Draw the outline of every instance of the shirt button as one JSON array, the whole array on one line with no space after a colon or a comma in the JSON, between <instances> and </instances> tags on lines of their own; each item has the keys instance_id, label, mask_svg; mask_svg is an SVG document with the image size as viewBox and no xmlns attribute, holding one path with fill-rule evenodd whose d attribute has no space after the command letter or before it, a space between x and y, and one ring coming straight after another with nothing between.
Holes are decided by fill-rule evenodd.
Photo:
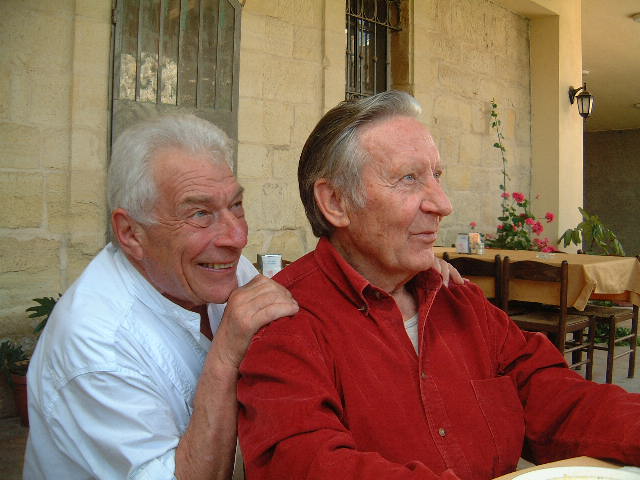
<instances>
[{"instance_id":1,"label":"shirt button","mask_svg":"<svg viewBox=\"0 0 640 480\"><path fill-rule=\"evenodd\" d=\"M438 432L441 437L445 437L446 435L446 431L443 427L439 428Z\"/></svg>"},{"instance_id":2,"label":"shirt button","mask_svg":"<svg viewBox=\"0 0 640 480\"><path fill-rule=\"evenodd\" d=\"M424 379L425 379L427 375L426 374L423 370L421 373L421 378Z\"/></svg>"}]
</instances>

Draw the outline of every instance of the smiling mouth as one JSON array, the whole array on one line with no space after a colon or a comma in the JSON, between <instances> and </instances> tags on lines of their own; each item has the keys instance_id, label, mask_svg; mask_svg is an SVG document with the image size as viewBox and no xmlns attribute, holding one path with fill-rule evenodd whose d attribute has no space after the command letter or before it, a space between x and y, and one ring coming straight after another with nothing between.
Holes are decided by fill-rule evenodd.
<instances>
[{"instance_id":1,"label":"smiling mouth","mask_svg":"<svg viewBox=\"0 0 640 480\"><path fill-rule=\"evenodd\" d=\"M235 261L230 263L200 263L199 265L204 268L215 271L221 270L225 270L231 268L235 265Z\"/></svg>"}]
</instances>

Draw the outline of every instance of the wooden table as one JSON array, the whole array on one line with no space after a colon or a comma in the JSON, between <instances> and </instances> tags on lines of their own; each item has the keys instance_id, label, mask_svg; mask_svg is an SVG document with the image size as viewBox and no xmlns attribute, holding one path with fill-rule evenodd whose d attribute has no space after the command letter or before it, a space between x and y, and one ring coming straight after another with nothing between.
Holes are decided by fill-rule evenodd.
<instances>
[{"instance_id":1,"label":"wooden table","mask_svg":"<svg viewBox=\"0 0 640 480\"><path fill-rule=\"evenodd\" d=\"M485 249L482 255L456 253L455 248L445 247L434 247L435 254L441 258L445 251L453 258L461 256L471 256L492 262L497 253L503 258L509 256L511 262L526 260L533 260L555 265L560 265L563 260L568 260L569 267L568 304L580 310L584 309L589 299L603 299L618 301L627 301L640 306L640 262L634 257L601 256L560 253L544 254L540 252L517 250ZM510 298L515 300L553 304L557 304L558 290L553 284L518 280L510 283ZM473 281L481 287L487 296L493 296L493 281L488 278L474 277Z\"/></svg>"},{"instance_id":2,"label":"wooden table","mask_svg":"<svg viewBox=\"0 0 640 480\"><path fill-rule=\"evenodd\" d=\"M535 466L498 477L493 480L510 480L522 474L532 471L547 468L575 466L584 466L610 468L621 468L621 465L608 462L589 457L583 456L549 463Z\"/></svg>"}]
</instances>

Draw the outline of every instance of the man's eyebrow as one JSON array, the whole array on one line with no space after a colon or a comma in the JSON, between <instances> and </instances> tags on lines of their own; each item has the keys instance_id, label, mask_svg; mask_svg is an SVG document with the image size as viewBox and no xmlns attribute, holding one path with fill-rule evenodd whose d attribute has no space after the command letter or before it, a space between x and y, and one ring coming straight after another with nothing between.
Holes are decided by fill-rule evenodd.
<instances>
[{"instance_id":1,"label":"man's eyebrow","mask_svg":"<svg viewBox=\"0 0 640 480\"><path fill-rule=\"evenodd\" d=\"M212 202L212 196L208 195L192 195L184 198L180 203L183 206L187 206L195 204L204 204ZM236 191L232 198L232 201L235 201L237 198L242 196L244 192L244 189L241 185Z\"/></svg>"}]
</instances>

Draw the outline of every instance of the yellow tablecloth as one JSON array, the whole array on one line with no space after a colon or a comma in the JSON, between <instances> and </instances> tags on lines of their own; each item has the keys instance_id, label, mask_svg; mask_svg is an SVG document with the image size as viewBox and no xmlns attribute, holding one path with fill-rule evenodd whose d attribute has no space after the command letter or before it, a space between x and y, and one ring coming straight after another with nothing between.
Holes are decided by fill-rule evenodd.
<instances>
[{"instance_id":1,"label":"yellow tablecloth","mask_svg":"<svg viewBox=\"0 0 640 480\"><path fill-rule=\"evenodd\" d=\"M565 259L569 264L569 281L568 304L582 311L590 298L631 301L634 305L640 305L640 262L634 257L598 256L561 253L547 254L532 251L489 249L485 249L484 254L471 256L492 262L497 253L503 258L509 256L511 262L526 260L533 260L558 265ZM558 289L552 284L517 280L510 283L510 299L553 304L558 304ZM492 296L493 288L491 279L473 279L488 296ZM443 247L434 247L435 254L441 258L445 251L453 258L467 255L456 253L455 248Z\"/></svg>"},{"instance_id":2,"label":"yellow tablecloth","mask_svg":"<svg viewBox=\"0 0 640 480\"><path fill-rule=\"evenodd\" d=\"M582 456L541 465L525 469L519 470L510 474L504 475L493 480L507 480L512 479L519 475L523 474L530 471L556 467L579 466L600 467L607 468L620 468L620 465L607 462L589 457Z\"/></svg>"}]
</instances>

